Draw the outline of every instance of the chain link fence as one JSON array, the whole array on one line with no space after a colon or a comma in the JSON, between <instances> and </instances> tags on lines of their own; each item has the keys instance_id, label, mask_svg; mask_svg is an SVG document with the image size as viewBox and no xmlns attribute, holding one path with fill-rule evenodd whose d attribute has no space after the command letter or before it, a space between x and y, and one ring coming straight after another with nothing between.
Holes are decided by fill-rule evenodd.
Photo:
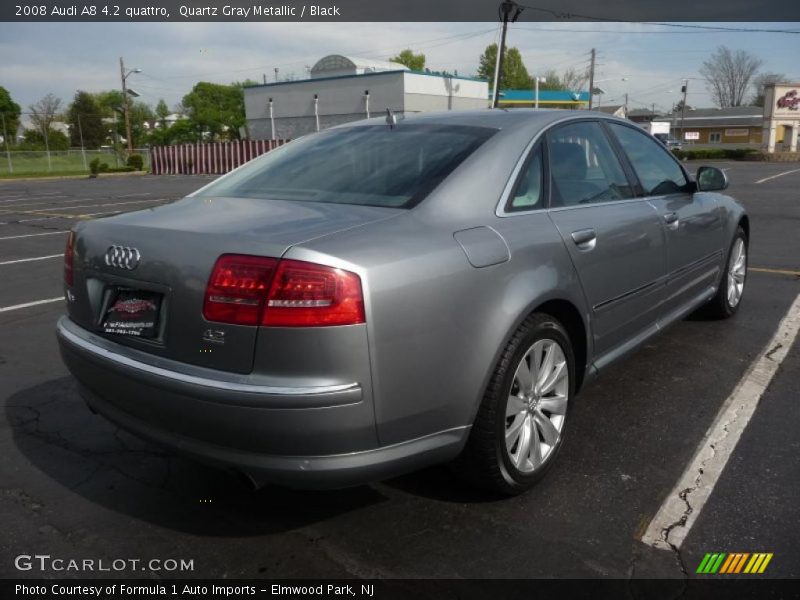
<instances>
[{"instance_id":1,"label":"chain link fence","mask_svg":"<svg viewBox=\"0 0 800 600\"><path fill-rule=\"evenodd\" d=\"M45 173L74 174L88 173L90 163L96 158L112 169L126 166L127 151L116 151L112 148L106 149L92 150L72 149L64 151L23 151L7 150L0 154L0 175L23 175L27 173L33 173L40 174ZM145 171L150 170L150 148L140 148L133 151L143 157Z\"/></svg>"}]
</instances>

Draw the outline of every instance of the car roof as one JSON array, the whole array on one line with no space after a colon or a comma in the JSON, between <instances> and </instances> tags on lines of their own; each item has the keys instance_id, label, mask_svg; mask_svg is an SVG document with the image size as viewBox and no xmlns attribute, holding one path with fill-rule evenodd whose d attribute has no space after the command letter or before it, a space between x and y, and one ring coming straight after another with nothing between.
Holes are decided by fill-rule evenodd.
<instances>
[{"instance_id":1,"label":"car roof","mask_svg":"<svg viewBox=\"0 0 800 600\"><path fill-rule=\"evenodd\" d=\"M553 123L569 118L582 118L601 119L622 122L630 122L623 119L600 113L581 110L553 109L526 109L522 108L502 109L481 109L397 114L397 126L407 123L434 125L461 125L501 129L514 128L523 125L545 127ZM386 118L385 113L380 116L360 121L340 125L335 128L385 124Z\"/></svg>"}]
</instances>

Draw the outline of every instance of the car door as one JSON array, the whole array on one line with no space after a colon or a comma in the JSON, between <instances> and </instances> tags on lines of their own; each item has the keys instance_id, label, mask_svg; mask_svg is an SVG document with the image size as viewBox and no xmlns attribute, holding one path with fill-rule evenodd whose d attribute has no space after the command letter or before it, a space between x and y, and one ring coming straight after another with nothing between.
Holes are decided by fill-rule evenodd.
<instances>
[{"instance_id":1,"label":"car door","mask_svg":"<svg viewBox=\"0 0 800 600\"><path fill-rule=\"evenodd\" d=\"M667 276L662 318L666 321L672 320L713 293L722 263L723 232L721 215L713 194L696 193L695 188L674 156L644 132L633 126L609 121L607 125L629 160L640 186L640 192L659 214L666 237Z\"/></svg>"},{"instance_id":2,"label":"car door","mask_svg":"<svg viewBox=\"0 0 800 600\"><path fill-rule=\"evenodd\" d=\"M658 306L663 299L663 278L666 270L664 237L658 214L646 200L636 197L632 181L603 127L597 121L583 120L562 125L546 133L550 195L549 214L559 232L579 275L587 302L592 312L592 331L598 368L657 329Z\"/></svg>"}]
</instances>

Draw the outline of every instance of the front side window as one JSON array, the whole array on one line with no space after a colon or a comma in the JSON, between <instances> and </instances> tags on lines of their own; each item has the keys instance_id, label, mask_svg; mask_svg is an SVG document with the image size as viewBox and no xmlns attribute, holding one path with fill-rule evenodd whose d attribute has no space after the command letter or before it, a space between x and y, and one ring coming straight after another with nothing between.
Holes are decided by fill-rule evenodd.
<instances>
[{"instance_id":1,"label":"front side window","mask_svg":"<svg viewBox=\"0 0 800 600\"><path fill-rule=\"evenodd\" d=\"M243 197L270 200L306 201L404 208L411 208L423 199L497 130L491 128L453 125L415 125L400 123L392 128L386 125L362 126L331 130L301 138L267 154L205 188L198 197Z\"/></svg>"},{"instance_id":2,"label":"front side window","mask_svg":"<svg viewBox=\"0 0 800 600\"><path fill-rule=\"evenodd\" d=\"M625 199L633 197L631 186L609 141L599 124L595 122L580 122L560 127L548 133L548 141L551 190L551 206L555 207L576 205Z\"/></svg>"},{"instance_id":3,"label":"front side window","mask_svg":"<svg viewBox=\"0 0 800 600\"><path fill-rule=\"evenodd\" d=\"M688 182L684 172L668 150L656 141L650 138L646 133L627 126L610 122L609 126L619 141L630 161L643 188L644 193L649 196L682 193L686 191Z\"/></svg>"}]
</instances>

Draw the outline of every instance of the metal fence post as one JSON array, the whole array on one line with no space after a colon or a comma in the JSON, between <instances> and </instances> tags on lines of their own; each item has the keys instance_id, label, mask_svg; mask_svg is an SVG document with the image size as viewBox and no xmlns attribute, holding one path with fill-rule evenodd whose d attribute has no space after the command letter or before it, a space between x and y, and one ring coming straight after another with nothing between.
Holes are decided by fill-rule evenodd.
<instances>
[{"instance_id":1,"label":"metal fence post","mask_svg":"<svg viewBox=\"0 0 800 600\"><path fill-rule=\"evenodd\" d=\"M13 174L13 166L10 153L8 140L8 136L6 128L6 122L4 113L0 113L0 116L2 116L3 128L3 134L6 147L6 150L9 168L9 172Z\"/></svg>"},{"instance_id":2,"label":"metal fence post","mask_svg":"<svg viewBox=\"0 0 800 600\"><path fill-rule=\"evenodd\" d=\"M77 115L77 120L79 132L81 147L83 161L84 169L88 169L87 161L86 159L86 155L82 133L82 128L81 123L80 114Z\"/></svg>"},{"instance_id":3,"label":"metal fence post","mask_svg":"<svg viewBox=\"0 0 800 600\"><path fill-rule=\"evenodd\" d=\"M52 171L52 165L50 152L49 147L49 139L48 134L49 124L44 129L44 136L46 149L46 153L48 162L48 171Z\"/></svg>"}]
</instances>

